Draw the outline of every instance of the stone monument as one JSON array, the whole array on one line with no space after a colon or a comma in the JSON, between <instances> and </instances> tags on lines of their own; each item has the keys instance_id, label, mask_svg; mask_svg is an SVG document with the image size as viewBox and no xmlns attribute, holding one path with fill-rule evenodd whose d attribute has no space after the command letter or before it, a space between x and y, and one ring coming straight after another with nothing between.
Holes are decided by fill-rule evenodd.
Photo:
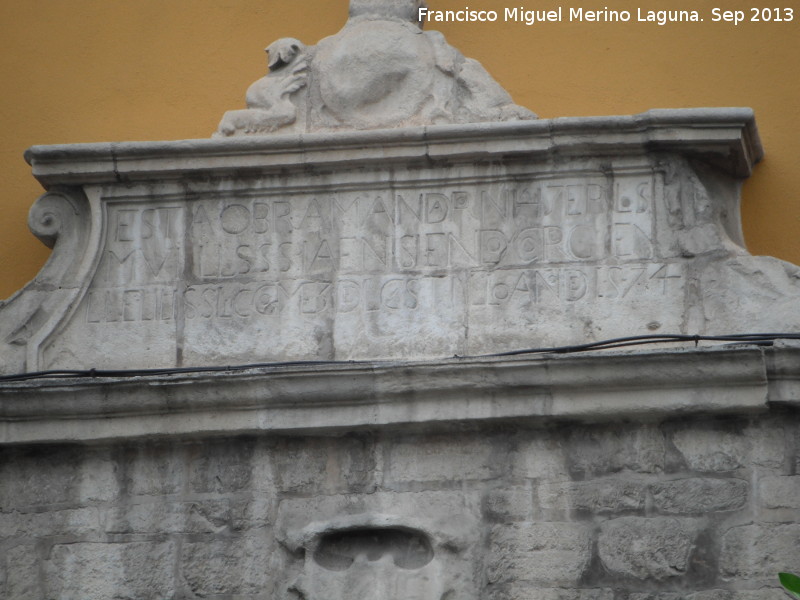
<instances>
[{"instance_id":1,"label":"stone monument","mask_svg":"<svg viewBox=\"0 0 800 600\"><path fill-rule=\"evenodd\" d=\"M226 112L212 140L34 146L24 155L46 191L30 211L30 230L54 251L38 277L0 307L0 596L17 599L199 598L398 600L768 600L778 570L800 570L800 420L800 269L777 259L751 256L743 246L738 190L763 154L752 110L741 108L654 110L635 116L541 119L514 102L483 68L419 23L420 0L350 0L350 19L340 32L312 46L290 37L267 47L269 73L246 90L246 108ZM571 352L604 339L646 337L695 343L666 350ZM694 346L717 338L739 344Z\"/></svg>"}]
</instances>

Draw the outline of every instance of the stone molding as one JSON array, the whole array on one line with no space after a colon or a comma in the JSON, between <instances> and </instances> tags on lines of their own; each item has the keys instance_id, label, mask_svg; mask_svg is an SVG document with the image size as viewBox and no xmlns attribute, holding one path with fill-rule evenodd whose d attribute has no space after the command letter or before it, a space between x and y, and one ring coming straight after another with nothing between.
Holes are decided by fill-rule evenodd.
<instances>
[{"instance_id":1,"label":"stone molding","mask_svg":"<svg viewBox=\"0 0 800 600\"><path fill-rule=\"evenodd\" d=\"M216 176L336 168L367 164L391 164L395 162L467 162L505 157L536 159L605 155L624 156L644 152L674 152L707 161L736 177L747 177L764 154L752 110L748 108L698 108L694 109L656 109L632 116L570 117L530 121L431 126L396 129L177 141L98 143L34 146L24 153L34 176L47 189L55 185L79 185L178 179L200 173Z\"/></svg>"},{"instance_id":2,"label":"stone molding","mask_svg":"<svg viewBox=\"0 0 800 600\"><path fill-rule=\"evenodd\" d=\"M770 405L800 406L800 346L779 344L769 349L751 346L693 348L640 352L600 352L575 355L470 358L425 362L365 362L276 366L242 372L136 376L131 378L45 379L0 384L0 441L2 445L69 442L110 442L129 439L222 436L255 434L332 435L361 430L402 429L407 431L461 428L507 422L537 424L558 420L589 422L628 419L638 421L698 414L740 414L767 410Z\"/></svg>"}]
</instances>

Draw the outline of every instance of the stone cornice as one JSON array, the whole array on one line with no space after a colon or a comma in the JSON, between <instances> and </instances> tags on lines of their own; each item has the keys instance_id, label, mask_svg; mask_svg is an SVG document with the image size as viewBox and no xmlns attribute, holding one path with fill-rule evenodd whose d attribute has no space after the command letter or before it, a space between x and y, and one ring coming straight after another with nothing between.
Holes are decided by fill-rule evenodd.
<instances>
[{"instance_id":1,"label":"stone cornice","mask_svg":"<svg viewBox=\"0 0 800 600\"><path fill-rule=\"evenodd\" d=\"M507 422L535 424L556 420L644 420L691 414L737 414L766 410L770 404L800 405L800 348L739 346L640 352L598 352L589 354L474 358L424 362L374 362L277 366L241 372L200 373L119 378L41 379L0 385L0 444L75 442L102 442L151 437L262 434L300 434L331 435L362 429L456 428Z\"/></svg>"},{"instance_id":2,"label":"stone cornice","mask_svg":"<svg viewBox=\"0 0 800 600\"><path fill-rule=\"evenodd\" d=\"M312 168L316 170L398 161L427 163L442 160L449 162L518 158L537 159L606 154L617 157L642 151L671 152L697 157L739 177L746 177L763 154L752 110L747 108L702 108L698 109L659 109L632 116L582 117L377 130L157 142L131 142L33 146L24 154L36 178L45 186L178 179L196 174L221 176L251 173L289 172Z\"/></svg>"}]
</instances>

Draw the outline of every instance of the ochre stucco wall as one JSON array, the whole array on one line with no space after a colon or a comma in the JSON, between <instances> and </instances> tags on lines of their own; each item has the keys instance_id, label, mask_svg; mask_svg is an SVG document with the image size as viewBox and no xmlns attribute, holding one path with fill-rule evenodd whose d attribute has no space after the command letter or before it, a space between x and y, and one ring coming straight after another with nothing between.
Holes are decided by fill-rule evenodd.
<instances>
[{"instance_id":1,"label":"ochre stucco wall","mask_svg":"<svg viewBox=\"0 0 800 600\"><path fill-rule=\"evenodd\" d=\"M0 298L10 295L36 274L49 252L27 231L26 212L41 190L21 155L32 144L209 137L224 110L243 107L246 87L265 72L264 46L280 37L292 36L310 44L338 30L346 19L347 0L169 0L91 0L6 2L0 3L0 76L4 85L0 100L0 166L5 214L0 227ZM644 10L698 9L705 22L663 25L635 22L637 3L630 0L591 4L580 0L546 0L525 8L548 9L563 7L565 22L529 25L502 22L503 8L518 5L510 0L429 0L432 9L494 9L502 13L497 23L449 23L428 25L445 33L450 43L480 62L510 91L516 101L536 111L542 117L629 114L662 107L753 106L768 156L744 186L743 215L745 235L751 253L772 255L800 264L800 171L794 166L800 151L800 6L792 22L711 23L713 2L641 1ZM577 8L631 10L634 18L630 23L568 23L568 9ZM752 1L726 0L721 7L751 14ZM770 7L795 4L770 2Z\"/></svg>"}]
</instances>

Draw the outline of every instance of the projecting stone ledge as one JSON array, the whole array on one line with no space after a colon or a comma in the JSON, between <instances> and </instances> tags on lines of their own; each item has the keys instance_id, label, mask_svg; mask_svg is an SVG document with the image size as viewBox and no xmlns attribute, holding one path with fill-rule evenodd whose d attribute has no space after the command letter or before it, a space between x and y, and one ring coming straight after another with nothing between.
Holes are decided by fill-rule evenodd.
<instances>
[{"instance_id":1,"label":"projecting stone ledge","mask_svg":"<svg viewBox=\"0 0 800 600\"><path fill-rule=\"evenodd\" d=\"M762 153L751 110L747 109L656 110L636 116L563 119L225 139L33 147L25 155L48 192L31 208L31 229L55 251L37 278L0 308L0 352L3 373L63 368L138 368L240 364L293 360L427 360L578 343L644 333L715 334L800 331L800 269L776 259L750 256L744 248L739 221L739 187Z\"/></svg>"},{"instance_id":2,"label":"projecting stone ledge","mask_svg":"<svg viewBox=\"0 0 800 600\"><path fill-rule=\"evenodd\" d=\"M44 379L0 384L0 444L114 441L139 438L227 436L242 434L326 435L365 430L435 431L509 423L533 425L555 421L596 422L627 420L643 421L691 415L746 414L766 411L771 406L800 406L800 346L777 344L775 348L739 347L538 356L512 358L456 359L410 363L316 364L266 367L239 372L193 373L112 377Z\"/></svg>"}]
</instances>

